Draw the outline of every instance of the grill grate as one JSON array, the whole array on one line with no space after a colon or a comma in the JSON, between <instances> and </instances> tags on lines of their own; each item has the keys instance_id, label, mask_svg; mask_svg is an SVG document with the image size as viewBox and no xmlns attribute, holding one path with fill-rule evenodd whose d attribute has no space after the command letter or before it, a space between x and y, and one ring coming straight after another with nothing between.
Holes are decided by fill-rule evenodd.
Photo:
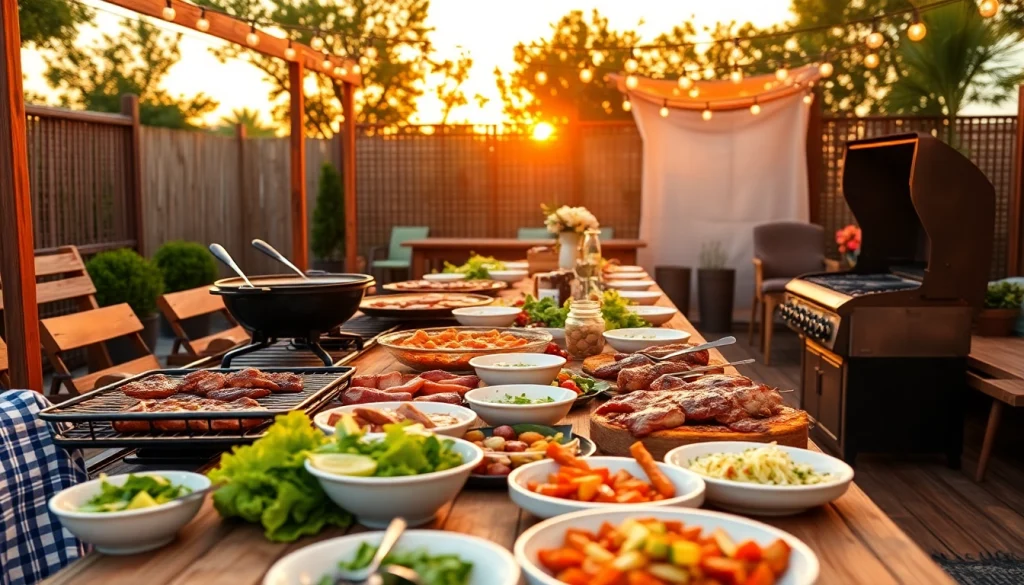
<instances>
[{"instance_id":1,"label":"grill grate","mask_svg":"<svg viewBox=\"0 0 1024 585\"><path fill-rule=\"evenodd\" d=\"M231 362L232 367L242 366L259 367L323 367L323 362L310 349L295 344L290 338L274 342L266 347L233 358ZM341 326L341 331L358 335L364 339L364 350L372 346L377 337L396 328L396 323L373 318L364 315L360 315L351 319ZM346 363L355 357L359 352L329 335L322 335L319 343L336 364Z\"/></svg>"}]
</instances>

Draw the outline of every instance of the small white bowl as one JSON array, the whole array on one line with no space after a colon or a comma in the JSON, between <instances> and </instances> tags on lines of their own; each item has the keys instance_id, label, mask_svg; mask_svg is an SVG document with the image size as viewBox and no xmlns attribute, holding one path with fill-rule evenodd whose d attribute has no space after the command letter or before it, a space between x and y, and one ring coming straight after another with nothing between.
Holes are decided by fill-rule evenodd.
<instances>
[{"instance_id":1,"label":"small white bowl","mask_svg":"<svg viewBox=\"0 0 1024 585\"><path fill-rule=\"evenodd\" d=\"M692 335L688 332L674 329L652 327L642 327L638 328L623 328L604 332L605 339L617 352L631 353L658 346L684 342Z\"/></svg>"},{"instance_id":2,"label":"small white bowl","mask_svg":"<svg viewBox=\"0 0 1024 585\"><path fill-rule=\"evenodd\" d=\"M779 516L795 514L810 508L826 504L842 496L847 490L854 477L853 469L843 461L820 452L780 445L795 463L809 464L817 472L835 474L834 480L822 484L802 486L782 486L757 484L713 478L702 476L707 486L707 501L721 508L746 515ZM741 441L699 443L682 446L669 451L665 457L665 462L688 470L691 460L708 454L740 452L750 448L765 447L764 443Z\"/></svg>"},{"instance_id":3,"label":"small white bowl","mask_svg":"<svg viewBox=\"0 0 1024 585\"><path fill-rule=\"evenodd\" d=\"M524 531L515 542L513 549L516 560L522 568L530 585L563 585L539 564L538 555L539 550L559 548L563 546L565 534L568 529L578 529L597 533L603 523L608 522L616 526L630 518L654 518L660 520L680 521L689 526L700 526L705 534L709 534L717 528L722 528L732 540L738 543L750 539L763 546L767 546L776 539L783 539L792 549L788 568L775 585L812 585L817 581L821 566L815 554L805 543L788 533L760 522L725 513L687 508L665 507L628 507L611 509L586 510L558 516L541 522Z\"/></svg>"},{"instance_id":4,"label":"small white bowl","mask_svg":"<svg viewBox=\"0 0 1024 585\"><path fill-rule=\"evenodd\" d=\"M634 291L624 290L619 292L620 297L634 302L640 305L654 305L662 297L662 293L658 291Z\"/></svg>"},{"instance_id":5,"label":"small white bowl","mask_svg":"<svg viewBox=\"0 0 1024 585\"><path fill-rule=\"evenodd\" d=\"M517 307L512 307L492 305L488 306L457 308L452 311L453 316L461 325L475 327L508 327L513 324L517 316L522 310Z\"/></svg>"},{"instance_id":6,"label":"small white bowl","mask_svg":"<svg viewBox=\"0 0 1024 585\"><path fill-rule=\"evenodd\" d=\"M552 341L564 349L565 347L565 328L541 327L536 327L536 329L549 333L552 337Z\"/></svg>"},{"instance_id":7,"label":"small white bowl","mask_svg":"<svg viewBox=\"0 0 1024 585\"><path fill-rule=\"evenodd\" d=\"M348 405L320 412L313 419L314 424L327 435L334 435L335 427L328 424L331 415L337 413L350 413L359 408L375 408L395 410L404 404L411 404L421 411L428 414L444 414L453 416L459 420L458 424L439 426L427 430L436 434L460 438L476 420L476 414L469 409L458 405L436 402L419 401L415 402L406 402L395 401L387 402Z\"/></svg>"},{"instance_id":8,"label":"small white bowl","mask_svg":"<svg viewBox=\"0 0 1024 585\"><path fill-rule=\"evenodd\" d=\"M422 279L433 282L450 282L464 280L466 279L466 273L433 273L431 274L424 274Z\"/></svg>"},{"instance_id":9,"label":"small white bowl","mask_svg":"<svg viewBox=\"0 0 1024 585\"><path fill-rule=\"evenodd\" d=\"M482 449L470 442L458 438L442 437L441 441L454 441L453 450L462 456L463 464L447 470L412 476L384 477L361 477L336 475L315 468L307 458L305 468L316 477L329 498L343 508L353 513L360 524L373 528L384 528L394 517L403 517L411 527L421 525L432 520L439 509L458 495L472 471L483 459L484 453ZM372 441L383 438L383 433L369 433L362 440Z\"/></svg>"},{"instance_id":10,"label":"small white bowl","mask_svg":"<svg viewBox=\"0 0 1024 585\"><path fill-rule=\"evenodd\" d=\"M636 280L645 279L649 280L650 279L646 272L618 272L612 273L608 276L608 280L621 281Z\"/></svg>"},{"instance_id":11,"label":"small white bowl","mask_svg":"<svg viewBox=\"0 0 1024 585\"><path fill-rule=\"evenodd\" d=\"M671 320L678 312L675 308L669 307L646 305L631 305L626 308L631 312L636 314L655 326L660 326Z\"/></svg>"},{"instance_id":12,"label":"small white bowl","mask_svg":"<svg viewBox=\"0 0 1024 585\"><path fill-rule=\"evenodd\" d=\"M485 387L471 390L464 395L465 399L480 418L492 426L509 425L524 423L547 425L554 425L564 418L571 409L577 396L574 391L559 387L547 385L519 384L510 384ZM489 402L506 395L519 396L524 394L527 398L534 399L549 397L553 398L554 402L520 405Z\"/></svg>"},{"instance_id":13,"label":"small white bowl","mask_svg":"<svg viewBox=\"0 0 1024 585\"><path fill-rule=\"evenodd\" d=\"M654 281L647 279L641 279L637 280L610 280L605 283L607 287L618 290L633 291L646 291L656 284Z\"/></svg>"},{"instance_id":14,"label":"small white bowl","mask_svg":"<svg viewBox=\"0 0 1024 585\"><path fill-rule=\"evenodd\" d=\"M483 382L489 385L528 384L547 385L553 381L566 361L564 357L547 354L525 353L510 353L508 354L495 354L475 357L469 362ZM517 364L517 366L503 365L498 364Z\"/></svg>"},{"instance_id":15,"label":"small white bowl","mask_svg":"<svg viewBox=\"0 0 1024 585\"><path fill-rule=\"evenodd\" d=\"M549 475L557 472L560 466L552 460L546 459L515 468L508 477L510 499L521 508L540 518L548 518L580 510L597 509L616 509L630 504L579 501L543 495L529 490L527 486L530 481L546 482ZM672 506L697 508L704 502L705 483L699 474L663 463L657 463L658 467L672 483L676 489L676 497L638 505L645 506ZM646 480L647 476L635 460L627 457L587 457L587 463L593 468L606 468L613 474L623 469L638 478Z\"/></svg>"},{"instance_id":16,"label":"small white bowl","mask_svg":"<svg viewBox=\"0 0 1024 585\"><path fill-rule=\"evenodd\" d=\"M528 270L524 269L515 269L513 270L488 270L488 273L491 279L494 280L510 283L515 283L522 280L528 276Z\"/></svg>"},{"instance_id":17,"label":"small white bowl","mask_svg":"<svg viewBox=\"0 0 1024 585\"><path fill-rule=\"evenodd\" d=\"M628 273L642 273L646 271L643 267L635 265L610 265L606 271L611 274Z\"/></svg>"},{"instance_id":18,"label":"small white bowl","mask_svg":"<svg viewBox=\"0 0 1024 585\"><path fill-rule=\"evenodd\" d=\"M516 585L520 578L520 570L511 553L503 547L481 538L455 532L438 530L408 530L402 534L394 550L401 552L425 550L432 555L452 554L473 565L467 585ZM378 545L383 536L383 531L357 533L331 539L306 546L278 560L269 570L263 580L263 585L307 585L318 582L325 575L336 576L339 562L352 560L363 542Z\"/></svg>"},{"instance_id":19,"label":"small white bowl","mask_svg":"<svg viewBox=\"0 0 1024 585\"><path fill-rule=\"evenodd\" d=\"M129 555L156 549L172 541L179 530L191 521L203 504L204 498L198 497L188 500L174 500L157 506L114 512L81 512L76 510L100 492L102 479L95 479L63 490L52 497L48 504L49 510L58 517L62 526L82 541L94 545L99 552L112 555ZM205 475L181 471L154 471L134 473L138 476L159 475L176 485L183 485L197 491L208 488L212 483ZM128 478L129 473L105 478L108 483L121 486Z\"/></svg>"},{"instance_id":20,"label":"small white bowl","mask_svg":"<svg viewBox=\"0 0 1024 585\"><path fill-rule=\"evenodd\" d=\"M506 270L524 270L528 271L529 267L529 261L503 261Z\"/></svg>"}]
</instances>

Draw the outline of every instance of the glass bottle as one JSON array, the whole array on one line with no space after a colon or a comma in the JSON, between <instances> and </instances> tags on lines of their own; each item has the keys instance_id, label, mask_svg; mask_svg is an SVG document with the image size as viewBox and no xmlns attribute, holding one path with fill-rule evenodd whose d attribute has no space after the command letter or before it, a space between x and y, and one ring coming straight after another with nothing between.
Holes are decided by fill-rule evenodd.
<instances>
[{"instance_id":1,"label":"glass bottle","mask_svg":"<svg viewBox=\"0 0 1024 585\"><path fill-rule=\"evenodd\" d=\"M566 349L570 356L579 360L601 353L605 343L603 335L605 325L601 310L600 302L593 300L575 300L571 302L569 311L565 324Z\"/></svg>"},{"instance_id":2,"label":"glass bottle","mask_svg":"<svg viewBox=\"0 0 1024 585\"><path fill-rule=\"evenodd\" d=\"M600 292L600 284L599 280L601 269L602 257L599 230L595 229L586 230L581 246L580 254L575 267L575 274L581 285L579 298L586 299L590 297L592 293Z\"/></svg>"}]
</instances>

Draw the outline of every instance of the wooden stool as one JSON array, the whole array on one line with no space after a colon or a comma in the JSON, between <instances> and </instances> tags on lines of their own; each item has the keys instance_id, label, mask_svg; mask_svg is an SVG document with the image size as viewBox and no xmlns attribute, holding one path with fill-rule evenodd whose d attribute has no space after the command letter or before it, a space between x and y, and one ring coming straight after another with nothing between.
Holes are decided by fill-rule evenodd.
<instances>
[{"instance_id":1,"label":"wooden stool","mask_svg":"<svg viewBox=\"0 0 1024 585\"><path fill-rule=\"evenodd\" d=\"M984 378L972 372L967 372L968 386L984 393L993 399L978 463L975 479L979 482L983 480L986 469L1000 421L1004 404L1014 407L1024 406L1024 380L1012 379L998 379Z\"/></svg>"}]
</instances>

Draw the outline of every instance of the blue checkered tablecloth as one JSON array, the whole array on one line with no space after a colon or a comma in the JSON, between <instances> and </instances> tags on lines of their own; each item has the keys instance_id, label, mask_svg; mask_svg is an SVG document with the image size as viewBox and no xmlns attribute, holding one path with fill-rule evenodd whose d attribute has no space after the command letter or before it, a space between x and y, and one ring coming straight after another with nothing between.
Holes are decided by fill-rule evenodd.
<instances>
[{"instance_id":1,"label":"blue checkered tablecloth","mask_svg":"<svg viewBox=\"0 0 1024 585\"><path fill-rule=\"evenodd\" d=\"M13 390L0 393L0 571L0 585L29 585L45 578L84 554L85 546L60 526L59 521L47 508L48 500L59 491L87 480L85 463L79 451L69 452L54 444L49 424L38 418L39 412L50 404L38 393L25 390Z\"/></svg>"}]
</instances>

